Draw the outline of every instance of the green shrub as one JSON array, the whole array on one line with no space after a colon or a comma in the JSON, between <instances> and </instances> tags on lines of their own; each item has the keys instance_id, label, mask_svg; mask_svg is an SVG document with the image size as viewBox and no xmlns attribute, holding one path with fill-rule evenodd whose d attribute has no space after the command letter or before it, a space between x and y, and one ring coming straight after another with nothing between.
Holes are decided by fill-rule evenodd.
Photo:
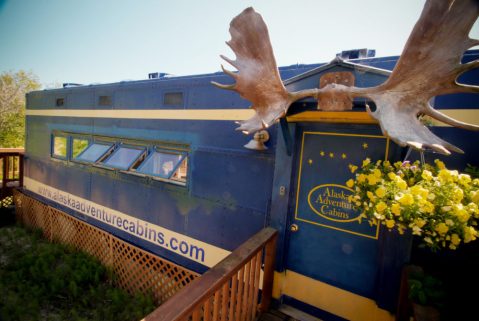
<instances>
[{"instance_id":1,"label":"green shrub","mask_svg":"<svg viewBox=\"0 0 479 321\"><path fill-rule=\"evenodd\" d=\"M108 281L111 271L102 266L99 261L89 255L64 245L49 243L41 237L41 232L30 234L18 227L0 228L0 320L113 320L139 320L154 309L154 304L151 296L138 295L132 296L120 289L112 287Z\"/></svg>"}]
</instances>

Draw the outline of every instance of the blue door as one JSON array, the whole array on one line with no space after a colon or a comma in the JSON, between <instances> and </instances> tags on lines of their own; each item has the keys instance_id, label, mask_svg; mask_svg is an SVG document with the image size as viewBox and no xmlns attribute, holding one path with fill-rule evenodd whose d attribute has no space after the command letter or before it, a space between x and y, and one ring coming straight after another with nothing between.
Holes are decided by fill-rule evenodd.
<instances>
[{"instance_id":1,"label":"blue door","mask_svg":"<svg viewBox=\"0 0 479 321\"><path fill-rule=\"evenodd\" d=\"M366 220L360 221L360 213L354 210L348 198L353 191L345 185L352 176L350 165L361 166L363 160L370 157L371 161L389 159L391 144L381 133L377 125L366 125L297 124L295 142L296 149L293 171L292 200L289 210L289 231L287 237L289 244L286 260L286 271L296 276L295 282L303 282L304 293L289 291L297 296L290 300L309 304L316 308L328 310L331 302L336 301L325 298L323 306L320 298L311 298L315 296L337 295L334 293L348 293L353 298L363 298L366 303L376 298L378 282L383 264L379 251L382 232L378 226L371 226ZM338 301L339 306L331 308L329 312L334 314L344 309ZM323 292L316 293L311 288L319 285L324 285ZM290 284L283 287L295 287ZM331 293L323 293L332 290Z\"/></svg>"}]
</instances>

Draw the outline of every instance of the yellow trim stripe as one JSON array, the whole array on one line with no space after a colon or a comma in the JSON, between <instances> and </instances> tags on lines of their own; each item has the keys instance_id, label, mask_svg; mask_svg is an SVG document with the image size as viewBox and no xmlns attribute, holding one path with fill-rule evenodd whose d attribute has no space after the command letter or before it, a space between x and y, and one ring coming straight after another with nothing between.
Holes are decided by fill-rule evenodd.
<instances>
[{"instance_id":1,"label":"yellow trim stripe","mask_svg":"<svg viewBox=\"0 0 479 321\"><path fill-rule=\"evenodd\" d=\"M344 123L356 123L373 124L378 122L366 112L350 112L340 111L336 112L316 111L306 111L287 117L287 122L321 122ZM441 109L439 111L451 117L460 121L479 126L479 109ZM447 127L451 126L435 120L431 120L434 126Z\"/></svg>"},{"instance_id":2,"label":"yellow trim stripe","mask_svg":"<svg viewBox=\"0 0 479 321\"><path fill-rule=\"evenodd\" d=\"M370 299L305 276L289 270L286 271L281 273L275 271L273 290L273 297L279 299L281 295L286 295L313 306L351 321L394 321L394 315L378 307L374 301Z\"/></svg>"},{"instance_id":3,"label":"yellow trim stripe","mask_svg":"<svg viewBox=\"0 0 479 321\"><path fill-rule=\"evenodd\" d=\"M479 126L479 109L453 109L449 110L438 110L446 115L460 121ZM451 126L428 117L429 120L431 120L434 126L445 127L451 127Z\"/></svg>"},{"instance_id":4,"label":"yellow trim stripe","mask_svg":"<svg viewBox=\"0 0 479 321\"><path fill-rule=\"evenodd\" d=\"M141 119L159 119L190 120L210 120L237 121L246 120L254 116L255 112L253 109L197 109L193 110L189 109L137 110L114 110L110 109L106 110L62 109L26 109L26 116L70 117L99 118ZM366 112L344 112L306 111L287 117L287 122L321 122L344 123L355 123L374 124L378 122ZM460 121L466 122L475 125L479 125L479 109L442 109L441 112ZM434 126L450 126L443 123L433 120Z\"/></svg>"},{"instance_id":5,"label":"yellow trim stripe","mask_svg":"<svg viewBox=\"0 0 479 321\"><path fill-rule=\"evenodd\" d=\"M187 120L228 120L235 121L248 119L254 116L255 111L252 109L197 109L193 110L189 109L171 110L98 110L63 109L26 109L26 116L70 117L99 118L141 119L164 119Z\"/></svg>"},{"instance_id":6,"label":"yellow trim stripe","mask_svg":"<svg viewBox=\"0 0 479 321\"><path fill-rule=\"evenodd\" d=\"M306 111L290 116L286 117L288 122L324 122L347 123L360 123L373 124L378 122L370 116L367 112L350 112L340 111L336 112L316 111Z\"/></svg>"}]
</instances>

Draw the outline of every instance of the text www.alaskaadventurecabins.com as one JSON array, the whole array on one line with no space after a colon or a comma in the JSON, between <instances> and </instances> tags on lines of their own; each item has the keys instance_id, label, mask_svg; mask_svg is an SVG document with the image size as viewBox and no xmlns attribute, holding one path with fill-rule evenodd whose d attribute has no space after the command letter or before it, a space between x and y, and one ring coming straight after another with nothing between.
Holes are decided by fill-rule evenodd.
<instances>
[{"instance_id":1,"label":"text www.alaskaadventurecabins.com","mask_svg":"<svg viewBox=\"0 0 479 321\"><path fill-rule=\"evenodd\" d=\"M205 252L203 248L190 244L183 240L179 240L175 237L166 237L163 232L157 231L155 227L151 227L148 223L131 217L127 218L112 214L103 208L94 206L88 202L77 199L66 193L64 194L55 190L55 192L45 187L39 187L38 191L40 195L96 219L116 228L123 230L129 233L171 250L184 256L187 256L198 262L204 262L205 258Z\"/></svg>"}]
</instances>

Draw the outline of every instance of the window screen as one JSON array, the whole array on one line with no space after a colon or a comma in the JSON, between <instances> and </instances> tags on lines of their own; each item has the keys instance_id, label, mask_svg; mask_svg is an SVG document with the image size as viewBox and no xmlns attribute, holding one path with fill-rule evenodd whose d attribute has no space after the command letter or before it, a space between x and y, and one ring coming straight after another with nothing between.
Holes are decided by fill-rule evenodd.
<instances>
[{"instance_id":1,"label":"window screen","mask_svg":"<svg viewBox=\"0 0 479 321\"><path fill-rule=\"evenodd\" d=\"M170 178L176 171L181 161L185 158L184 154L155 151L140 165L137 171L144 174L158 176L164 178Z\"/></svg>"},{"instance_id":2,"label":"window screen","mask_svg":"<svg viewBox=\"0 0 479 321\"><path fill-rule=\"evenodd\" d=\"M74 159L76 160L88 162L95 162L99 160L107 151L109 151L112 146L112 144L99 143L93 143L75 158Z\"/></svg>"},{"instance_id":3,"label":"window screen","mask_svg":"<svg viewBox=\"0 0 479 321\"><path fill-rule=\"evenodd\" d=\"M75 138L75 136L72 140L72 157L75 158L87 148L89 144L89 140L88 139L80 138Z\"/></svg>"},{"instance_id":4,"label":"window screen","mask_svg":"<svg viewBox=\"0 0 479 321\"><path fill-rule=\"evenodd\" d=\"M53 139L53 143L52 154L54 157L63 158L67 158L67 137L61 136L54 136Z\"/></svg>"},{"instance_id":5,"label":"window screen","mask_svg":"<svg viewBox=\"0 0 479 321\"><path fill-rule=\"evenodd\" d=\"M145 149L143 149L132 147L121 146L116 150L102 163L105 165L114 168L125 170L129 169L134 162L144 153Z\"/></svg>"}]
</instances>

